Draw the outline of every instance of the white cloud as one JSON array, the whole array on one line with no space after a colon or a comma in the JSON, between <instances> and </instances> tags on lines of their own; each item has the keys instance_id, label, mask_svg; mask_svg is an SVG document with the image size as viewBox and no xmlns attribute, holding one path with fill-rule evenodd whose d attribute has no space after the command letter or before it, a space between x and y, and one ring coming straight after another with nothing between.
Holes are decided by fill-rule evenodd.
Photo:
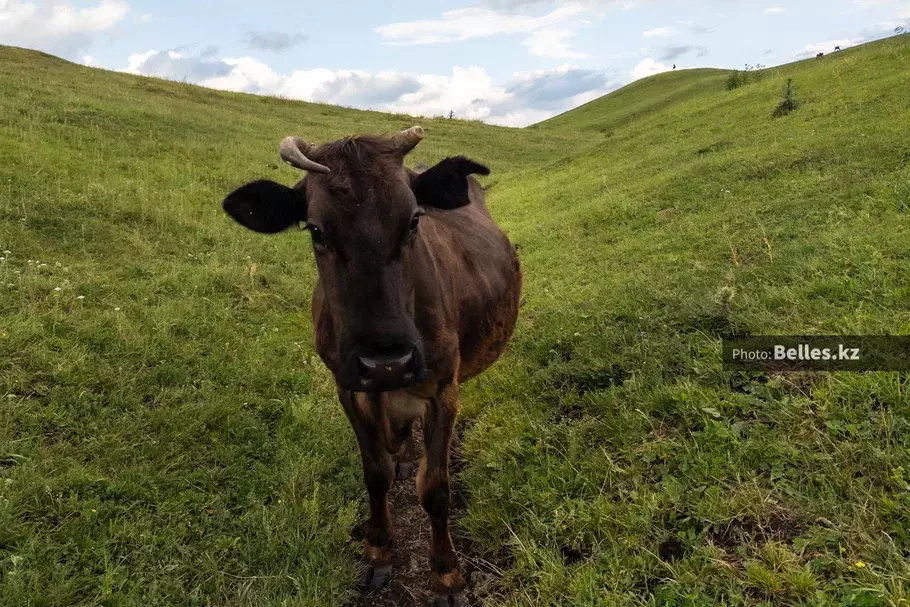
<instances>
[{"instance_id":1,"label":"white cloud","mask_svg":"<svg viewBox=\"0 0 910 607\"><path fill-rule=\"evenodd\" d=\"M902 0L853 0L853 3L863 8L872 8L880 6L889 6L896 5Z\"/></svg>"},{"instance_id":2,"label":"white cloud","mask_svg":"<svg viewBox=\"0 0 910 607\"><path fill-rule=\"evenodd\" d=\"M580 2L561 3L550 12L537 17L517 12L508 12L480 7L472 7L444 12L441 19L392 23L375 28L385 45L414 45L444 43L505 34L524 34L528 36L523 43L533 55L550 58L584 58L588 55L569 49L569 39L575 34L575 29L584 23L581 18L584 13L593 9L593 5Z\"/></svg>"},{"instance_id":3,"label":"white cloud","mask_svg":"<svg viewBox=\"0 0 910 607\"><path fill-rule=\"evenodd\" d=\"M670 37L676 34L672 28L664 27L660 27L643 32L643 37Z\"/></svg>"},{"instance_id":4,"label":"white cloud","mask_svg":"<svg viewBox=\"0 0 910 607\"><path fill-rule=\"evenodd\" d=\"M632 80L637 80L648 76L672 70L670 69L672 68L649 57L644 59L635 66L631 72Z\"/></svg>"},{"instance_id":5,"label":"white cloud","mask_svg":"<svg viewBox=\"0 0 910 607\"><path fill-rule=\"evenodd\" d=\"M579 15L586 9L580 2L562 6L538 18L521 14L504 13L494 10L476 7L454 10L443 13L442 19L392 23L375 28L385 43L393 45L409 45L441 43L502 34L528 33L563 22Z\"/></svg>"},{"instance_id":6,"label":"white cloud","mask_svg":"<svg viewBox=\"0 0 910 607\"><path fill-rule=\"evenodd\" d=\"M112 28L124 19L129 11L129 6L124 0L102 0L81 8L75 8L68 3L51 0L39 0L32 2L21 0L0 0L0 39L5 44L34 48L69 57L77 56L78 52L87 49L98 35Z\"/></svg>"},{"instance_id":7,"label":"white cloud","mask_svg":"<svg viewBox=\"0 0 910 607\"><path fill-rule=\"evenodd\" d=\"M763 12L763 15L771 15L780 14L785 12L785 8L778 6L767 7Z\"/></svg>"},{"instance_id":8,"label":"white cloud","mask_svg":"<svg viewBox=\"0 0 910 607\"><path fill-rule=\"evenodd\" d=\"M834 52L836 47L843 49L861 43L862 39L834 39L805 45L801 51L794 53L794 57L805 58L812 57L820 53L829 53Z\"/></svg>"},{"instance_id":9,"label":"white cloud","mask_svg":"<svg viewBox=\"0 0 910 607\"><path fill-rule=\"evenodd\" d=\"M528 47L530 53L534 55L547 58L578 59L589 58L587 54L571 50L569 47L569 39L575 34L572 31L563 29L545 29L532 33L523 43L524 46Z\"/></svg>"},{"instance_id":10,"label":"white cloud","mask_svg":"<svg viewBox=\"0 0 910 607\"><path fill-rule=\"evenodd\" d=\"M103 65L98 62L92 57L89 55L84 55L81 60L80 63L88 67L103 68Z\"/></svg>"},{"instance_id":11,"label":"white cloud","mask_svg":"<svg viewBox=\"0 0 910 607\"><path fill-rule=\"evenodd\" d=\"M254 58L217 58L211 48L197 55L186 55L176 51L150 51L131 55L124 71L188 81L212 88L281 96L295 99L426 116L446 115L451 111L461 119L479 119L491 123L512 126L523 126L549 117L604 94L621 84L602 71L581 69L566 64L553 69L516 73L505 83L497 85L484 68L454 66L450 75L408 73L391 71L374 73L357 70L333 70L319 68L282 74Z\"/></svg>"}]
</instances>

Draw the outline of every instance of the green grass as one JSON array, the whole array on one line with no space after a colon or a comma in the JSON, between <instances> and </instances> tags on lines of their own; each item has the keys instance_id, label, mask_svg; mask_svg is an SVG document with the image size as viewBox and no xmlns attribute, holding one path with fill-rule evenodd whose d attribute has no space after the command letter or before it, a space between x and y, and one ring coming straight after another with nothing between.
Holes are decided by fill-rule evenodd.
<instances>
[{"instance_id":1,"label":"green grass","mask_svg":"<svg viewBox=\"0 0 910 607\"><path fill-rule=\"evenodd\" d=\"M267 238L238 229L219 209L224 194L246 180L267 176L290 184L298 174L276 163L276 142L291 132L319 141L354 132L384 132L420 122L429 133L410 160L430 162L459 152L489 163L488 196L493 213L519 246L525 270L526 298L513 344L501 363L465 388L463 426L466 467L456 480L469 496L465 527L478 554L503 569L496 605L906 605L910 591L910 400L906 373L763 375L722 371L719 338L736 333L910 333L910 95L910 40L905 36L766 71L762 80L727 92L723 70L679 71L650 78L528 129L514 130L455 120L426 120L244 95L84 68L33 52L0 47L0 251L0 383L0 605L336 605L353 597L359 547L349 533L366 511L355 442L333 394L331 379L313 352L308 302L315 274L306 237L296 232ZM771 118L789 76L802 106L789 116Z\"/></svg>"}]
</instances>

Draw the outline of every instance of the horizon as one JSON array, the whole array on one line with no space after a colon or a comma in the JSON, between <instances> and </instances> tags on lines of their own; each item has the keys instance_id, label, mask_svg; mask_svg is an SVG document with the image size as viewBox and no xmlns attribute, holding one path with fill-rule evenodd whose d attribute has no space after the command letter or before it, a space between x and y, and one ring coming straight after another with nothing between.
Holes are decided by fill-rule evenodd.
<instances>
[{"instance_id":1,"label":"horizon","mask_svg":"<svg viewBox=\"0 0 910 607\"><path fill-rule=\"evenodd\" d=\"M391 8L351 2L352 10L339 19L336 9L277 1L268 13L239 1L191 5L143 0L54 1L0 0L0 44L39 50L83 65L195 84L205 87L423 117L449 116L503 126L523 127L559 115L647 76L667 71L695 68L742 69L747 65L776 66L889 36L910 27L910 0L861 0L769 2L745 1L729 7L722 3L679 0L485 0L440 3L434 8L408 1ZM340 23L346 35L337 36Z\"/></svg>"}]
</instances>

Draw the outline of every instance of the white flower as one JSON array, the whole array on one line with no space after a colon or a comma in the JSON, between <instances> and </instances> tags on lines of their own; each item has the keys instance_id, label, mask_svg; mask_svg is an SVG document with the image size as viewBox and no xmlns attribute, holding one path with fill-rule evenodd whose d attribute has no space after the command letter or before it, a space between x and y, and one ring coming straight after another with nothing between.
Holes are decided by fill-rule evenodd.
<instances>
[{"instance_id":1,"label":"white flower","mask_svg":"<svg viewBox=\"0 0 910 607\"><path fill-rule=\"evenodd\" d=\"M119 307L115 307L114 309L115 311L119 311L122 309Z\"/></svg>"},{"instance_id":2,"label":"white flower","mask_svg":"<svg viewBox=\"0 0 910 607\"><path fill-rule=\"evenodd\" d=\"M86 296L81 295L77 296L78 301L79 300L82 300L86 298L84 297Z\"/></svg>"},{"instance_id":3,"label":"white flower","mask_svg":"<svg viewBox=\"0 0 910 607\"><path fill-rule=\"evenodd\" d=\"M6 258L4 257L0 257L0 261L5 261Z\"/></svg>"},{"instance_id":4,"label":"white flower","mask_svg":"<svg viewBox=\"0 0 910 607\"><path fill-rule=\"evenodd\" d=\"M55 287L54 290L56 292L58 292L62 290L61 287Z\"/></svg>"},{"instance_id":5,"label":"white flower","mask_svg":"<svg viewBox=\"0 0 910 607\"><path fill-rule=\"evenodd\" d=\"M7 250L5 250L2 252L6 255L10 255L11 253L11 251Z\"/></svg>"}]
</instances>

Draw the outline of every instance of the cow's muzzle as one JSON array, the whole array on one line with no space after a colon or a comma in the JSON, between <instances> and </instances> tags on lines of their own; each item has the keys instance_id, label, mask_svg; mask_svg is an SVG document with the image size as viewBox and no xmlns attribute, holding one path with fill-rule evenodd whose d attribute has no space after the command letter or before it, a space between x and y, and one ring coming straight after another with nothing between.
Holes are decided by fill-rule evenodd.
<instances>
[{"instance_id":1,"label":"cow's muzzle","mask_svg":"<svg viewBox=\"0 0 910 607\"><path fill-rule=\"evenodd\" d=\"M380 392L393 391L409 387L424 380L427 374L423 356L419 348L411 346L391 351L378 352L358 346L349 355L342 373L341 381L342 387L359 392Z\"/></svg>"}]
</instances>

